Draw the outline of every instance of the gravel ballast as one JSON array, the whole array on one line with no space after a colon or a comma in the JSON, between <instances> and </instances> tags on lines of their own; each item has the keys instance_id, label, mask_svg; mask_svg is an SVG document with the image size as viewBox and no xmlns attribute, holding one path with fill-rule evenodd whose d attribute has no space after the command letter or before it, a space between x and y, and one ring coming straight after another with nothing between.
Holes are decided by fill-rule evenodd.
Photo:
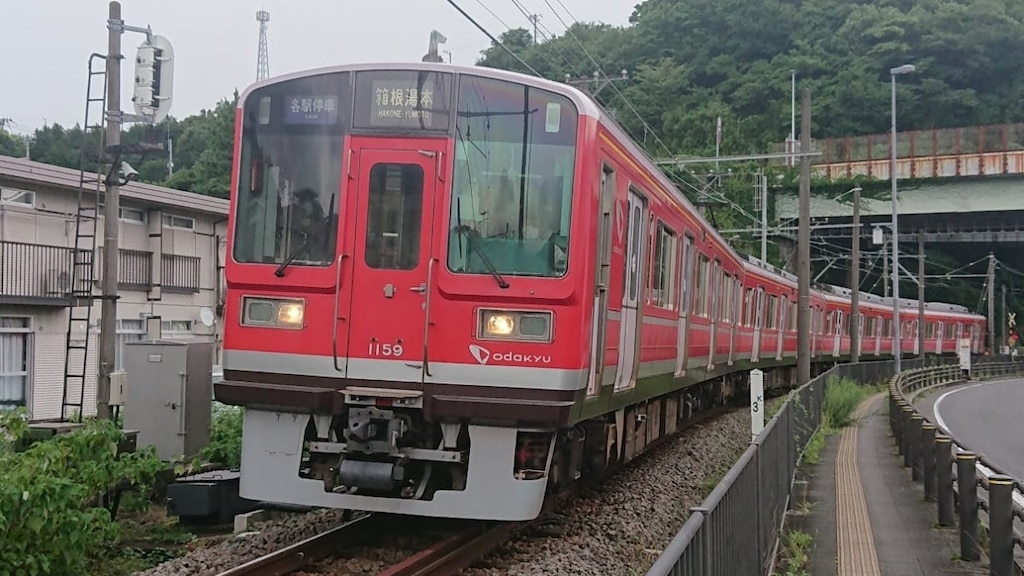
<instances>
[{"instance_id":1,"label":"gravel ballast","mask_svg":"<svg viewBox=\"0 0 1024 576\"><path fill-rule=\"evenodd\" d=\"M272 522L257 523L254 527L258 532L241 535L211 547L194 549L184 556L174 559L142 572L136 572L132 576L210 576L284 547L319 534L343 522L343 511L321 509L302 514L293 514Z\"/></svg>"},{"instance_id":2,"label":"gravel ballast","mask_svg":"<svg viewBox=\"0 0 1024 576\"><path fill-rule=\"evenodd\" d=\"M644 574L690 516L689 508L699 505L704 498L703 490L709 491L747 448L750 442L750 419L748 410L738 409L689 429L652 450L595 488L579 495L557 512L565 517L558 536L536 537L526 534L500 548L471 569L462 572L468 576L514 576L543 574L548 576Z\"/></svg>"}]
</instances>

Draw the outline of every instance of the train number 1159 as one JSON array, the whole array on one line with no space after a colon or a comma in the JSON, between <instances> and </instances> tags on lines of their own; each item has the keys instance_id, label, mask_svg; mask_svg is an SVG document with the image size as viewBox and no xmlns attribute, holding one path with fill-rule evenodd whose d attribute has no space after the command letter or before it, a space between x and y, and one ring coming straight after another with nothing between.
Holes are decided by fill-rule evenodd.
<instances>
[{"instance_id":1,"label":"train number 1159","mask_svg":"<svg viewBox=\"0 0 1024 576\"><path fill-rule=\"evenodd\" d=\"M370 341L368 351L370 356L399 357L404 353L404 347L400 341L393 344L391 343L384 343L376 341Z\"/></svg>"}]
</instances>

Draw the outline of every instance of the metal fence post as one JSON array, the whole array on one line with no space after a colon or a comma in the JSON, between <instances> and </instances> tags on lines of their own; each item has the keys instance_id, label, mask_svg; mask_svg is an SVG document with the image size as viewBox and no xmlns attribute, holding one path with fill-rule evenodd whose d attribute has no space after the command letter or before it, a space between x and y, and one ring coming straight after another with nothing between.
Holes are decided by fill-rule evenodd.
<instances>
[{"instance_id":1,"label":"metal fence post","mask_svg":"<svg viewBox=\"0 0 1024 576\"><path fill-rule=\"evenodd\" d=\"M915 414L911 417L910 440L912 448L911 461L911 477L913 481L920 481L922 477L923 459L923 441L922 430L924 418L920 414Z\"/></svg>"},{"instance_id":2,"label":"metal fence post","mask_svg":"<svg viewBox=\"0 0 1024 576\"><path fill-rule=\"evenodd\" d=\"M950 437L943 435L936 435L935 452L938 510L938 522L940 526L949 527L953 526L955 522L954 513L954 502L952 470L952 443Z\"/></svg>"},{"instance_id":3,"label":"metal fence post","mask_svg":"<svg viewBox=\"0 0 1024 576\"><path fill-rule=\"evenodd\" d=\"M977 457L974 453L966 452L956 454L957 470L957 484L959 500L961 559L965 561L978 561L980 557L980 546L978 540L978 516L977 483L976 471Z\"/></svg>"},{"instance_id":4,"label":"metal fence post","mask_svg":"<svg viewBox=\"0 0 1024 576\"><path fill-rule=\"evenodd\" d=\"M897 405L894 417L894 437L897 447L898 454L902 455L905 447L903 443L904 438L903 435L904 432L903 419L904 414L903 409L906 405L902 398L897 400Z\"/></svg>"},{"instance_id":5,"label":"metal fence post","mask_svg":"<svg viewBox=\"0 0 1024 576\"><path fill-rule=\"evenodd\" d=\"M925 500L931 502L936 500L936 425L929 423L923 423L922 428L921 444L922 446L924 496Z\"/></svg>"},{"instance_id":6,"label":"metal fence post","mask_svg":"<svg viewBox=\"0 0 1024 576\"><path fill-rule=\"evenodd\" d=\"M913 409L908 405L902 409L903 415L903 428L902 441L904 447L903 454L903 465L906 469L912 466L913 458L913 437L911 429L912 424L911 420L913 415Z\"/></svg>"},{"instance_id":7,"label":"metal fence post","mask_svg":"<svg viewBox=\"0 0 1024 576\"><path fill-rule=\"evenodd\" d=\"M1012 576L1014 572L1013 550L1014 546L1012 498L1013 486L1013 478L1001 475L989 477L989 501L990 573L994 576Z\"/></svg>"}]
</instances>

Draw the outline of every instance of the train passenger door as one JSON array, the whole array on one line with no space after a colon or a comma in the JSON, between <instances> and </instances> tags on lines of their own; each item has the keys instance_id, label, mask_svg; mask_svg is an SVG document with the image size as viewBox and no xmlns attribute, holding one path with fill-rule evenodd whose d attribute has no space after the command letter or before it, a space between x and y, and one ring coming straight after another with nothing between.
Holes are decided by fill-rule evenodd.
<instances>
[{"instance_id":1,"label":"train passenger door","mask_svg":"<svg viewBox=\"0 0 1024 576\"><path fill-rule=\"evenodd\" d=\"M693 246L693 239L689 234L683 234L683 246L682 287L680 295L675 372L676 378L685 375L688 349L688 335L689 329L688 316L692 298L692 282L694 270L695 254Z\"/></svg>"},{"instance_id":2,"label":"train passenger door","mask_svg":"<svg viewBox=\"0 0 1024 576\"><path fill-rule=\"evenodd\" d=\"M759 288L754 292L755 304L755 309L754 326L752 346L752 361L757 362L759 359L761 344L761 335L764 317L764 288Z\"/></svg>"},{"instance_id":3,"label":"train passenger door","mask_svg":"<svg viewBox=\"0 0 1024 576\"><path fill-rule=\"evenodd\" d=\"M843 329L843 312L840 310L834 310L834 322L832 327L833 331L833 356L840 356L841 348Z\"/></svg>"},{"instance_id":4,"label":"train passenger door","mask_svg":"<svg viewBox=\"0 0 1024 576\"><path fill-rule=\"evenodd\" d=\"M713 370L715 366L715 358L717 354L718 338L718 328L719 322L721 301L720 292L721 271L720 262L716 259L713 263L711 270L711 277L709 283L711 287L711 296L709 312L710 327L709 340L709 348L707 370Z\"/></svg>"},{"instance_id":5,"label":"train passenger door","mask_svg":"<svg viewBox=\"0 0 1024 576\"><path fill-rule=\"evenodd\" d=\"M778 335L777 340L776 359L782 359L785 336L787 329L789 302L788 295L782 295L779 301L779 305L776 311L778 318L777 323Z\"/></svg>"},{"instance_id":6,"label":"train passenger door","mask_svg":"<svg viewBox=\"0 0 1024 576\"><path fill-rule=\"evenodd\" d=\"M875 340L874 354L877 356L881 354L882 329L884 325L884 320L880 317L876 317L874 323L874 332L873 336Z\"/></svg>"},{"instance_id":7,"label":"train passenger door","mask_svg":"<svg viewBox=\"0 0 1024 576\"><path fill-rule=\"evenodd\" d=\"M639 336L638 313L640 289L643 284L644 241L646 237L645 226L647 220L645 200L631 189L628 196L628 224L627 245L624 257L625 269L624 288L620 320L619 351L615 385L616 391L634 387L638 353L638 340Z\"/></svg>"},{"instance_id":8,"label":"train passenger door","mask_svg":"<svg viewBox=\"0 0 1024 576\"><path fill-rule=\"evenodd\" d=\"M601 174L600 197L597 262L597 276L595 280L595 288L593 318L591 365L587 395L592 396L597 395L604 384L608 315L612 243L611 239L613 226L612 215L615 199L615 171L607 165L603 165Z\"/></svg>"},{"instance_id":9,"label":"train passenger door","mask_svg":"<svg viewBox=\"0 0 1024 576\"><path fill-rule=\"evenodd\" d=\"M378 149L353 145L354 166L350 168L350 193L355 195L355 229L347 235L339 269L338 291L350 285L349 298L338 307L338 325L335 345L336 367L344 365L347 378L422 382L427 371L428 327L432 286L436 263L431 253L435 187L442 154L441 149Z\"/></svg>"},{"instance_id":10,"label":"train passenger door","mask_svg":"<svg viewBox=\"0 0 1024 576\"><path fill-rule=\"evenodd\" d=\"M731 278L731 285L727 288L732 291L732 297L730 301L731 308L730 313L731 326L730 329L730 343L728 365L732 366L735 359L735 353L737 345L739 327L742 316L742 286L738 275Z\"/></svg>"},{"instance_id":11,"label":"train passenger door","mask_svg":"<svg viewBox=\"0 0 1024 576\"><path fill-rule=\"evenodd\" d=\"M937 321L935 335L936 341L934 353L938 354L942 354L942 349L944 333L944 321Z\"/></svg>"}]
</instances>

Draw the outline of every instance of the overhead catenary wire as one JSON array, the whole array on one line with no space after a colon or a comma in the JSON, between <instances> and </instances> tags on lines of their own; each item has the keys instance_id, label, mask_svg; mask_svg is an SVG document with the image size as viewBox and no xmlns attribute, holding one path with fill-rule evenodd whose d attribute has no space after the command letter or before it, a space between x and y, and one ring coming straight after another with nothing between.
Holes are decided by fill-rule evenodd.
<instances>
[{"instance_id":1,"label":"overhead catenary wire","mask_svg":"<svg viewBox=\"0 0 1024 576\"><path fill-rule=\"evenodd\" d=\"M503 49L517 61L533 73L536 77L544 77L520 57L512 50L506 46L497 38L490 33L486 28L481 25L472 17L461 8L455 0L446 0L452 6L472 24L483 33L496 45Z\"/></svg>"}]
</instances>

